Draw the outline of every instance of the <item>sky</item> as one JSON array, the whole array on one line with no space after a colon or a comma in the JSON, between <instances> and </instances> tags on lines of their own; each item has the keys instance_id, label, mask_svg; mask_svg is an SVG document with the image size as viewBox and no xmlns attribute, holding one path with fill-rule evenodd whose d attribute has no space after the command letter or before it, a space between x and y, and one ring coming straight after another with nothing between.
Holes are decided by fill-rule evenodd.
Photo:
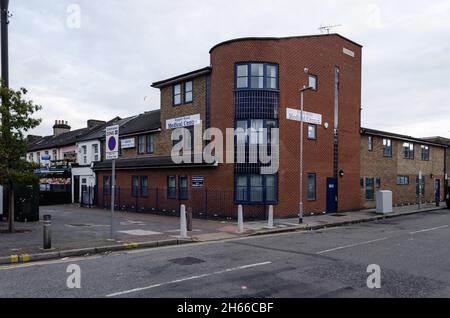
<instances>
[{"instance_id":1,"label":"sky","mask_svg":"<svg viewBox=\"0 0 450 318\"><path fill-rule=\"evenodd\" d=\"M55 120L67 120L73 129L85 127L87 119L110 119L116 116L125 117L160 108L159 90L150 87L151 83L209 65L209 49L223 40L249 36L272 36L276 37L320 34L319 27L325 25L341 25L331 30L365 46L363 50L362 126L418 137L441 135L450 138L450 0L402 1L327 0L323 1L281 0L171 0L167 1L155 0L10 0L10 84L12 88L26 87L32 100L44 108L36 115L44 120L31 134L50 135Z\"/></svg>"}]
</instances>

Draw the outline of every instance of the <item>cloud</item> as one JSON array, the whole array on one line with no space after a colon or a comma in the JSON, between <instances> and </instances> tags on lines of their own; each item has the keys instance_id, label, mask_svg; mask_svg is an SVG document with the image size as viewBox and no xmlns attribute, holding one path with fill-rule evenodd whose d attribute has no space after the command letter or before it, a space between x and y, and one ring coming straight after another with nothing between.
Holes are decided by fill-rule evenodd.
<instances>
[{"instance_id":1,"label":"cloud","mask_svg":"<svg viewBox=\"0 0 450 318\"><path fill-rule=\"evenodd\" d=\"M449 136L450 108L450 44L446 39L450 38L450 1L408 1L407 5L397 1L381 1L333 0L317 1L259 0L199 1L173 0L169 1L145 0L122 1L116 0L45 0L11 1L10 47L11 85L27 87L33 100L45 107L39 115L44 118L44 123L33 133L48 134L55 119L68 120L74 129L83 127L87 118L109 119L118 116L128 116L159 107L159 92L149 86L155 81L209 65L209 49L215 44L228 39L245 36L280 36L316 34L321 25L343 25L333 30L364 45L363 65L362 120L364 126L417 136L428 135L440 135ZM78 4L81 10L81 24L79 29L67 28L67 7L73 3Z\"/></svg>"}]
</instances>

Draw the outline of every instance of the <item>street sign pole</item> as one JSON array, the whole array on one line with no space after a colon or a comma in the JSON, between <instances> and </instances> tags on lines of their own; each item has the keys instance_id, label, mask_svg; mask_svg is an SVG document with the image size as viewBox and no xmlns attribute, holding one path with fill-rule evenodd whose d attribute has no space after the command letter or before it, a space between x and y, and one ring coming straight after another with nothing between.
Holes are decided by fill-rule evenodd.
<instances>
[{"instance_id":1,"label":"street sign pole","mask_svg":"<svg viewBox=\"0 0 450 318\"><path fill-rule=\"evenodd\" d=\"M116 178L115 173L116 175L115 166L116 160L114 159L112 159L112 168L111 193L111 211L110 230L110 239L113 240L114 240L114 219L115 201L115 194L116 182Z\"/></svg>"},{"instance_id":2,"label":"street sign pole","mask_svg":"<svg viewBox=\"0 0 450 318\"><path fill-rule=\"evenodd\" d=\"M421 204L422 190L422 172L420 169L419 174L418 187L418 191L419 189L418 194L419 199L418 203L418 207L419 211L421 208Z\"/></svg>"}]
</instances>

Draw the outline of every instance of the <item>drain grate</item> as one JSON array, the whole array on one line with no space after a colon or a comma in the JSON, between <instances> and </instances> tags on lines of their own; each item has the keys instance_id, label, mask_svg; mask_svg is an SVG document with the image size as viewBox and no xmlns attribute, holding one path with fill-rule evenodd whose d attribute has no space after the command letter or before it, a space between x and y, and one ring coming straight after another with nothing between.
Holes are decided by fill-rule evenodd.
<instances>
[{"instance_id":1,"label":"drain grate","mask_svg":"<svg viewBox=\"0 0 450 318\"><path fill-rule=\"evenodd\" d=\"M73 227L90 227L93 225L89 224L68 224L68 226Z\"/></svg>"},{"instance_id":2,"label":"drain grate","mask_svg":"<svg viewBox=\"0 0 450 318\"><path fill-rule=\"evenodd\" d=\"M185 258L180 258L169 260L171 262L180 265L191 265L196 264L203 263L206 261L197 258L191 257L183 257Z\"/></svg>"}]
</instances>

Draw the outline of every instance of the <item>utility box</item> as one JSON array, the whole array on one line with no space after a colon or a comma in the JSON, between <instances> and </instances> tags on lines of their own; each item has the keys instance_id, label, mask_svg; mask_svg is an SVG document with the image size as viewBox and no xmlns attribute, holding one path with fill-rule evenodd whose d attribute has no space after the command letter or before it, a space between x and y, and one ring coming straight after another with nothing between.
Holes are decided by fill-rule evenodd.
<instances>
[{"instance_id":1,"label":"utility box","mask_svg":"<svg viewBox=\"0 0 450 318\"><path fill-rule=\"evenodd\" d=\"M385 190L381 190L376 192L376 212L379 214L386 214L393 213L393 199L392 191Z\"/></svg>"}]
</instances>

